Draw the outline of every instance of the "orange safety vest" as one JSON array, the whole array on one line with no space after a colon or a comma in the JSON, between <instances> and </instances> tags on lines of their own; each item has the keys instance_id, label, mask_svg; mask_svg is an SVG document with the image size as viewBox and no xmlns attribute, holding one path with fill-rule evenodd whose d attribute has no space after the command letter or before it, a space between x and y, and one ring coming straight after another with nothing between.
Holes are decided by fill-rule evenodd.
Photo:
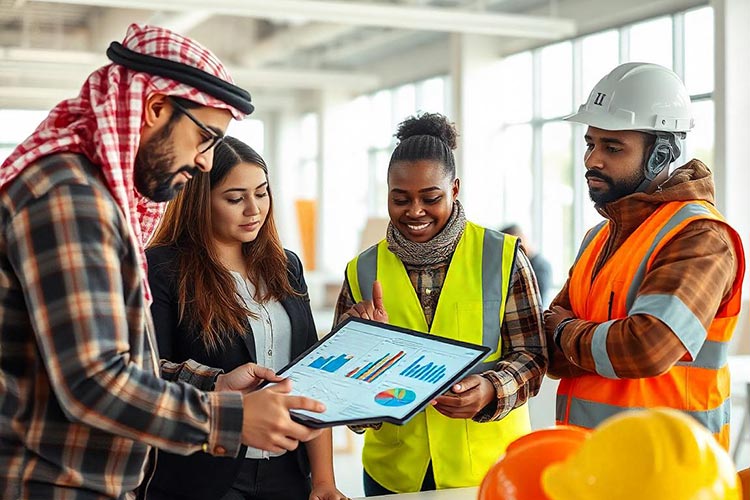
<instances>
[{"instance_id":1,"label":"orange safety vest","mask_svg":"<svg viewBox=\"0 0 750 500\"><path fill-rule=\"evenodd\" d=\"M593 271L610 233L608 220L590 231L584 240L573 268L569 284L569 295L574 317L598 323L592 342L592 352L596 365L596 373L561 380L557 391L557 423L593 428L608 417L631 408L670 407L684 411L703 423L725 448L729 448L730 378L727 363L728 343L734 330L740 310L741 287L745 266L742 244L738 234L727 225L733 237L739 263L730 299L720 307L707 332L689 308L673 295L637 295L641 282L661 249L690 222L701 219L713 220L726 224L722 216L711 204L701 201L665 203L634 231L601 268L594 278ZM619 379L614 371L606 349L608 329L614 321L636 314L649 314L667 324L687 348L689 354L661 376L636 379Z\"/></svg>"}]
</instances>

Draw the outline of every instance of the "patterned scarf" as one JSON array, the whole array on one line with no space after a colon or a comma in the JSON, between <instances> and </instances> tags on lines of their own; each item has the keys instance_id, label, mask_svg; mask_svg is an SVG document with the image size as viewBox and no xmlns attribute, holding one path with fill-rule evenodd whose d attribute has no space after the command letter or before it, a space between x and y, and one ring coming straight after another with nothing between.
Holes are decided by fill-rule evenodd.
<instances>
[{"instance_id":1,"label":"patterned scarf","mask_svg":"<svg viewBox=\"0 0 750 500\"><path fill-rule=\"evenodd\" d=\"M424 266L447 261L453 253L463 233L466 223L465 212L460 202L456 199L450 218L442 230L430 240L423 243L413 242L404 236L389 222L386 238L388 243L388 249L396 255L404 264Z\"/></svg>"},{"instance_id":2,"label":"patterned scarf","mask_svg":"<svg viewBox=\"0 0 750 500\"><path fill-rule=\"evenodd\" d=\"M144 269L144 285L146 298L150 303L150 291L146 280L144 246L153 232L164 210L164 205L156 203L144 197L135 189L133 181L134 161L139 142L144 103L151 94L158 93L182 97L206 106L230 110L235 119L245 118L243 113L219 100L190 86L171 79L134 71L117 64L109 64L93 72L83 85L79 95L58 104L30 137L17 147L0 167L0 191L25 168L46 155L65 152L83 154L93 163L101 168L108 187L127 220ZM198 43L163 28L132 24L121 45L140 53L191 65L231 83L232 79L224 66L216 56Z\"/></svg>"}]
</instances>

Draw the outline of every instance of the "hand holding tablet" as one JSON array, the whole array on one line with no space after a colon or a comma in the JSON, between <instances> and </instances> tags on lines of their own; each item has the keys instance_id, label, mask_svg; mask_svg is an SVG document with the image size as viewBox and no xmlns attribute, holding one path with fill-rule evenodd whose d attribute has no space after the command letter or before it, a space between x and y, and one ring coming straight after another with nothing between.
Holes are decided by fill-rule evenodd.
<instances>
[{"instance_id":1,"label":"hand holding tablet","mask_svg":"<svg viewBox=\"0 0 750 500\"><path fill-rule=\"evenodd\" d=\"M338 425L386 422L402 425L432 401L451 396L441 396L488 353L490 348L418 332L382 323L349 317L324 338L277 373L292 380L292 394L309 397L325 404L326 410L322 414L292 409L292 418L310 427L326 427ZM462 395L463 400L475 387L471 386Z\"/></svg>"}]
</instances>

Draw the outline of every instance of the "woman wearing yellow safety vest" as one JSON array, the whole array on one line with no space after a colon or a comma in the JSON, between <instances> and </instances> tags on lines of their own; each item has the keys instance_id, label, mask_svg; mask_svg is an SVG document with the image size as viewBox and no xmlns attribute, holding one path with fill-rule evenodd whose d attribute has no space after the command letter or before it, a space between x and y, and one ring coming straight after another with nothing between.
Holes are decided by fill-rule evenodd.
<instances>
[{"instance_id":1,"label":"woman wearing yellow safety vest","mask_svg":"<svg viewBox=\"0 0 750 500\"><path fill-rule=\"evenodd\" d=\"M486 345L493 350L478 367L405 425L378 424L366 430L363 458L365 492L368 496L478 485L487 471L513 440L531 430L525 402L537 392L546 369L539 292L528 260L518 246L518 238L484 228L466 220L459 200L454 155L457 133L452 123L440 114L425 114L402 121L396 135L399 143L392 154L388 169L388 206L390 221L385 239L350 261L336 310L336 323L347 316L373 319L435 335ZM403 364L419 361L403 358Z\"/></svg>"}]
</instances>

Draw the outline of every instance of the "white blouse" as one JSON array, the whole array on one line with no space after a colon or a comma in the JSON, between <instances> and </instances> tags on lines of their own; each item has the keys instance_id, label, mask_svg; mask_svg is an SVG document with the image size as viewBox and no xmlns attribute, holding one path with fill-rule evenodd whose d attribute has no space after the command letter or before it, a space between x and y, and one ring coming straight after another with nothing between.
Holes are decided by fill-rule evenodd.
<instances>
[{"instance_id":1,"label":"white blouse","mask_svg":"<svg viewBox=\"0 0 750 500\"><path fill-rule=\"evenodd\" d=\"M278 371L291 361L291 347L292 331L290 319L282 304L277 301L271 301L264 303L257 302L255 298L256 287L249 279L236 272L231 272L236 282L237 291L248 310L254 313L256 317L249 316L248 318L253 335L256 352L257 364ZM262 459L281 455L285 452L274 453L254 448L248 447L245 458Z\"/></svg>"}]
</instances>

